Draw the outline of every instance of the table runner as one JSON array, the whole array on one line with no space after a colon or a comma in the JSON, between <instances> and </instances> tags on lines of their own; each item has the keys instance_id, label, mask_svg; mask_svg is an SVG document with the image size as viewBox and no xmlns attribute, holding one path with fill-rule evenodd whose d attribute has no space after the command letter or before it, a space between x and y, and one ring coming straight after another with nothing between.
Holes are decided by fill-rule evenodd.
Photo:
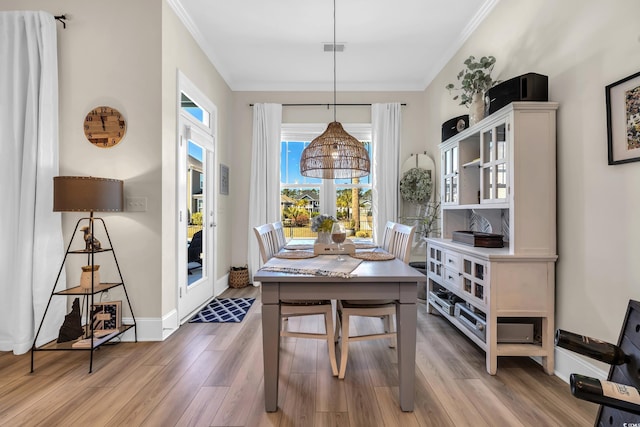
<instances>
[{"instance_id":1,"label":"table runner","mask_svg":"<svg viewBox=\"0 0 640 427\"><path fill-rule=\"evenodd\" d=\"M353 277L351 273L362 261L362 260L352 258L344 255L345 261L336 261L337 255L321 255L310 259L281 259L274 257L269 260L260 270L295 274L300 274L318 276L325 276L347 278Z\"/></svg>"}]
</instances>

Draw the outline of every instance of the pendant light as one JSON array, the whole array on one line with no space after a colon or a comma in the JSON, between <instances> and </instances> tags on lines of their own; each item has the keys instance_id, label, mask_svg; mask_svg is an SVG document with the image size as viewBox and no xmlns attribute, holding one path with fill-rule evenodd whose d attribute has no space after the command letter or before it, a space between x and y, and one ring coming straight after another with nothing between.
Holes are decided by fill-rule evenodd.
<instances>
[{"instance_id":1,"label":"pendant light","mask_svg":"<svg viewBox=\"0 0 640 427\"><path fill-rule=\"evenodd\" d=\"M336 9L334 0L333 23L333 45L334 101L333 105L334 111L334 120L321 135L314 139L302 152L300 166L300 172L303 176L326 179L345 178L356 178L366 176L370 173L370 160L364 144L346 132L336 118Z\"/></svg>"}]
</instances>

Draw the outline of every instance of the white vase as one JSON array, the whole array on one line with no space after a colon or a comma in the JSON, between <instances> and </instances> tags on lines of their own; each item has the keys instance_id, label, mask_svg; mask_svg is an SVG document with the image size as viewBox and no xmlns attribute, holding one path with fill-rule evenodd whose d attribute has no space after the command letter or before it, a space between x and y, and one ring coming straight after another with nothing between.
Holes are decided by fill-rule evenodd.
<instances>
[{"instance_id":1,"label":"white vase","mask_svg":"<svg viewBox=\"0 0 640 427\"><path fill-rule=\"evenodd\" d=\"M323 244L330 244L331 242L331 233L329 232L325 232L319 231L316 243Z\"/></svg>"},{"instance_id":2,"label":"white vase","mask_svg":"<svg viewBox=\"0 0 640 427\"><path fill-rule=\"evenodd\" d=\"M480 121L484 118L485 107L484 100L484 93L480 92L475 92L472 96L472 100L469 106L469 121L470 125L474 125Z\"/></svg>"}]
</instances>

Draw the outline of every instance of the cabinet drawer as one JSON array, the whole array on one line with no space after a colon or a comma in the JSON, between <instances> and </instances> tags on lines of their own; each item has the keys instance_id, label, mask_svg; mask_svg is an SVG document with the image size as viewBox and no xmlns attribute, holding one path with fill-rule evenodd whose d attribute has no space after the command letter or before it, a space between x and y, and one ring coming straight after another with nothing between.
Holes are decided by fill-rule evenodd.
<instances>
[{"instance_id":1,"label":"cabinet drawer","mask_svg":"<svg viewBox=\"0 0 640 427\"><path fill-rule=\"evenodd\" d=\"M445 254L445 267L450 270L453 270L460 271L460 258L458 254L456 253L451 252L447 251Z\"/></svg>"},{"instance_id":2,"label":"cabinet drawer","mask_svg":"<svg viewBox=\"0 0 640 427\"><path fill-rule=\"evenodd\" d=\"M454 269L444 268L444 280L447 285L452 289L460 289L461 277L458 271Z\"/></svg>"}]
</instances>

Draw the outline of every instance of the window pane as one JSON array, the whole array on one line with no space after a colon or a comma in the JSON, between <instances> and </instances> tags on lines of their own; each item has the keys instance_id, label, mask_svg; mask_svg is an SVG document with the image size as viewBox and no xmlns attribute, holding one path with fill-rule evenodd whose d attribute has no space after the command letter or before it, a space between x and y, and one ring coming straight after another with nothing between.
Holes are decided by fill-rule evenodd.
<instances>
[{"instance_id":1,"label":"window pane","mask_svg":"<svg viewBox=\"0 0 640 427\"><path fill-rule=\"evenodd\" d=\"M193 101L187 96L183 93L181 93L181 106L182 110L187 112L199 121L209 127L209 113Z\"/></svg>"},{"instance_id":2,"label":"window pane","mask_svg":"<svg viewBox=\"0 0 640 427\"><path fill-rule=\"evenodd\" d=\"M284 184L320 184L322 180L319 178L315 178L305 177L300 174L300 160L302 152L309 142L281 141L281 174L280 181Z\"/></svg>"},{"instance_id":3,"label":"window pane","mask_svg":"<svg viewBox=\"0 0 640 427\"><path fill-rule=\"evenodd\" d=\"M317 232L311 231L310 224L310 219L316 216L320 213L320 204L319 199L320 187L296 188L285 188L281 188L281 200L280 204L281 212L281 217L285 231L286 236L292 238L302 238L317 237Z\"/></svg>"},{"instance_id":4,"label":"window pane","mask_svg":"<svg viewBox=\"0 0 640 427\"><path fill-rule=\"evenodd\" d=\"M350 187L352 188L337 187L336 192L336 216L338 220L344 224L347 231L347 236L355 236L357 232L357 237L372 237L372 220L371 197L371 190L367 188Z\"/></svg>"}]
</instances>

